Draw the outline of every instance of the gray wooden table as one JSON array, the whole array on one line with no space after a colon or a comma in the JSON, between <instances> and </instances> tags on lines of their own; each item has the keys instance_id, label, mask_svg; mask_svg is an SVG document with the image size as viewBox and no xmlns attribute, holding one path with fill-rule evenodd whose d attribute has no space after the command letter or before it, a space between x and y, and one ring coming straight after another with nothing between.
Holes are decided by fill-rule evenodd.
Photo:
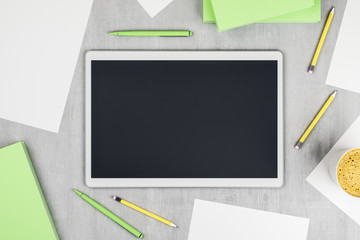
<instances>
[{"instance_id":1,"label":"gray wooden table","mask_svg":"<svg viewBox=\"0 0 360 240\"><path fill-rule=\"evenodd\" d=\"M324 84L346 3L344 0L323 0L322 13L322 22L318 24L255 24L218 34L215 24L202 24L202 0L176 0L152 20L135 0L94 0L93 6L59 133L52 133L0 119L0 147L4 146L20 140L26 141L36 170L61 239L91 240L106 239L135 239L131 235L86 204L73 192L72 187L82 190L101 202L142 231L149 240L187 240L194 198L196 198L309 218L311 218L308 240L343 240L360 239L359 226L349 218L304 180L360 113L360 95L340 89L338 97L314 131L301 151L294 151L293 146L325 100L334 88ZM280 50L284 53L285 100L285 186L279 189L222 188L218 189L159 188L127 189L89 189L84 182L84 51L96 49L127 50L135 49L224 50ZM122 29L191 29L195 36L187 38L123 38L106 35L108 31ZM111 199L111 194L117 194L174 221L181 227L175 230L118 204ZM305 73L312 56L329 10L332 5L336 6L336 14L317 66L315 74L311 76Z\"/></svg>"}]
</instances>

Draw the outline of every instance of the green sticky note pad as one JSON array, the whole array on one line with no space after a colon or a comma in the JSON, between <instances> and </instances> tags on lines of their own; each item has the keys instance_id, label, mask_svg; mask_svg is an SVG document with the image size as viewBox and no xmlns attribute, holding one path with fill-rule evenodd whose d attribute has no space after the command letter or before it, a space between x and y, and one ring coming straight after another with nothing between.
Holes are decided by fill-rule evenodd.
<instances>
[{"instance_id":1,"label":"green sticky note pad","mask_svg":"<svg viewBox=\"0 0 360 240\"><path fill-rule=\"evenodd\" d=\"M24 142L19 142L4 148L0 149L0 189L1 193L0 208L0 239L13 240L23 239L30 240L55 240L59 238L43 195Z\"/></svg>"},{"instance_id":2,"label":"green sticky note pad","mask_svg":"<svg viewBox=\"0 0 360 240\"><path fill-rule=\"evenodd\" d=\"M314 0L314 4L312 7L302 10L296 12L290 13L276 17L260 21L258 22L261 23L316 23L321 21L321 0ZM211 1L212 0L203 0L203 22L206 23L216 23L215 17L212 6Z\"/></svg>"},{"instance_id":3,"label":"green sticky note pad","mask_svg":"<svg viewBox=\"0 0 360 240\"><path fill-rule=\"evenodd\" d=\"M212 0L203 0L203 23L216 23L215 17L212 6L211 1Z\"/></svg>"},{"instance_id":4,"label":"green sticky note pad","mask_svg":"<svg viewBox=\"0 0 360 240\"><path fill-rule=\"evenodd\" d=\"M321 21L321 0L314 0L314 4L312 7L302 10L272 18L261 21L259 22L266 23L316 23Z\"/></svg>"},{"instance_id":5,"label":"green sticky note pad","mask_svg":"<svg viewBox=\"0 0 360 240\"><path fill-rule=\"evenodd\" d=\"M203 23L211 23L216 22L219 31L223 31L231 29L253 23L276 23L315 22L320 21L321 15L321 0L309 0L273 0L271 1L265 0L203 0Z\"/></svg>"}]
</instances>

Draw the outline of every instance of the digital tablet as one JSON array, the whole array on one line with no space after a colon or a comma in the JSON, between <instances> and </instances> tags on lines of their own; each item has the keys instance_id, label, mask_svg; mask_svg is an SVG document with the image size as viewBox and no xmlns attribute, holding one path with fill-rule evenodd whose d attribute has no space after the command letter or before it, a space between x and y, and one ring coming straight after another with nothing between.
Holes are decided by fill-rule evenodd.
<instances>
[{"instance_id":1,"label":"digital tablet","mask_svg":"<svg viewBox=\"0 0 360 240\"><path fill-rule=\"evenodd\" d=\"M282 54L276 51L90 51L86 53L86 109L85 132L86 184L91 187L281 187L284 179L283 139L283 68Z\"/></svg>"}]
</instances>

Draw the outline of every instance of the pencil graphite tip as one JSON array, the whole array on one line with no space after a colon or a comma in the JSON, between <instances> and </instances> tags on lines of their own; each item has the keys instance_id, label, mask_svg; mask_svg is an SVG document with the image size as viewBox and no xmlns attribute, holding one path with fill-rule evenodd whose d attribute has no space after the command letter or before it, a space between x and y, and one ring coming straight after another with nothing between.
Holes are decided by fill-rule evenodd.
<instances>
[{"instance_id":1,"label":"pencil graphite tip","mask_svg":"<svg viewBox=\"0 0 360 240\"><path fill-rule=\"evenodd\" d=\"M331 11L332 14L336 13L335 12L335 7L333 7Z\"/></svg>"},{"instance_id":2,"label":"pencil graphite tip","mask_svg":"<svg viewBox=\"0 0 360 240\"><path fill-rule=\"evenodd\" d=\"M107 34L113 35L117 35L117 33L115 32L110 32Z\"/></svg>"},{"instance_id":3,"label":"pencil graphite tip","mask_svg":"<svg viewBox=\"0 0 360 240\"><path fill-rule=\"evenodd\" d=\"M334 98L337 94L337 90L335 90L332 94L332 95Z\"/></svg>"},{"instance_id":4,"label":"pencil graphite tip","mask_svg":"<svg viewBox=\"0 0 360 240\"><path fill-rule=\"evenodd\" d=\"M178 226L173 223L171 223L170 226L173 227L178 228Z\"/></svg>"}]
</instances>

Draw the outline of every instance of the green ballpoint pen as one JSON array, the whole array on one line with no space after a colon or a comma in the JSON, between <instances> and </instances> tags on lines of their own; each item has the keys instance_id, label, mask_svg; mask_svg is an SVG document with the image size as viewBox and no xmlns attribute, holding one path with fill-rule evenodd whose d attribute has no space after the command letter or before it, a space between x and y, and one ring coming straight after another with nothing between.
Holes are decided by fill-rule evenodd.
<instances>
[{"instance_id":1,"label":"green ballpoint pen","mask_svg":"<svg viewBox=\"0 0 360 240\"><path fill-rule=\"evenodd\" d=\"M192 32L187 30L185 31L120 31L110 32L109 34L117 36L130 36L145 37L149 37L153 36L158 37L187 37L192 36Z\"/></svg>"},{"instance_id":2,"label":"green ballpoint pen","mask_svg":"<svg viewBox=\"0 0 360 240\"><path fill-rule=\"evenodd\" d=\"M75 189L73 189L78 195L94 207L108 217L132 234L138 238L142 239L144 236L144 235L120 218L101 205L97 202L83 193Z\"/></svg>"}]
</instances>

